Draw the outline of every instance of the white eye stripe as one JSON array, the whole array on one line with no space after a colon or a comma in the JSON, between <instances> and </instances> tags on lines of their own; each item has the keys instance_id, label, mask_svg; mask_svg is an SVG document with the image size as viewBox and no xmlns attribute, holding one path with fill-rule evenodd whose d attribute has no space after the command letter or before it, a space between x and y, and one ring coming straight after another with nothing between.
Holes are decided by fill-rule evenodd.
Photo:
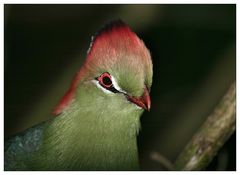
<instances>
[{"instance_id":1,"label":"white eye stripe","mask_svg":"<svg viewBox=\"0 0 240 175\"><path fill-rule=\"evenodd\" d=\"M92 80L93 83L104 92L109 94L113 94L114 93L110 91L101 86L97 80Z\"/></svg>"},{"instance_id":2,"label":"white eye stripe","mask_svg":"<svg viewBox=\"0 0 240 175\"><path fill-rule=\"evenodd\" d=\"M123 93L126 94L126 92L120 88L115 79L113 76L111 76L113 87L118 90L118 91Z\"/></svg>"},{"instance_id":3,"label":"white eye stripe","mask_svg":"<svg viewBox=\"0 0 240 175\"><path fill-rule=\"evenodd\" d=\"M111 77L112 83L114 88L118 91L122 93L126 94L126 92L120 88L115 79L112 75ZM102 85L100 85L99 81L95 80L92 80L93 83L104 92L110 94L115 94L109 90L105 89Z\"/></svg>"}]
</instances>

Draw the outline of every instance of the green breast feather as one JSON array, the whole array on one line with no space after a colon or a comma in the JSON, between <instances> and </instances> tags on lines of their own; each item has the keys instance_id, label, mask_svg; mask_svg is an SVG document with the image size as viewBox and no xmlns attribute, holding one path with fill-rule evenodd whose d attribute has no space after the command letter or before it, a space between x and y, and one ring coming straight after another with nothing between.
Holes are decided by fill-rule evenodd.
<instances>
[{"instance_id":1,"label":"green breast feather","mask_svg":"<svg viewBox=\"0 0 240 175\"><path fill-rule=\"evenodd\" d=\"M116 21L101 30L94 38L87 55L86 61L74 79L69 89L63 97L53 112L55 116L50 120L30 128L23 132L12 137L5 142L4 152L4 169L7 170L139 170L137 142L136 137L140 128L140 117L144 110L150 110L151 104L150 95L149 95L152 82L152 65L150 53L142 41L137 36L127 25L120 21Z\"/></svg>"}]
</instances>

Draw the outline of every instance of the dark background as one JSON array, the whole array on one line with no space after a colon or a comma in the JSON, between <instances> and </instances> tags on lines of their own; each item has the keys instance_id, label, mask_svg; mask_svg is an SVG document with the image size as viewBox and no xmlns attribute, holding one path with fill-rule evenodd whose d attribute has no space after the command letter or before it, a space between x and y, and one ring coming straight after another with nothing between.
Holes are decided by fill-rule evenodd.
<instances>
[{"instance_id":1,"label":"dark background","mask_svg":"<svg viewBox=\"0 0 240 175\"><path fill-rule=\"evenodd\" d=\"M142 170L161 170L165 169L160 163L151 158L152 153L160 154L173 162L189 140L213 109L230 85L236 79L236 5L230 5L12 5L4 4L4 11L4 125L5 137L9 136L44 120L49 119L51 111L60 98L67 89L73 77L84 61L91 37L106 21L113 19L120 18L128 24L144 41L151 52L154 66L154 76L151 94L152 100L152 107L150 112L145 112L141 119L142 127L138 140L140 161ZM219 152L207 170L236 170L236 134L233 135Z\"/></svg>"}]
</instances>

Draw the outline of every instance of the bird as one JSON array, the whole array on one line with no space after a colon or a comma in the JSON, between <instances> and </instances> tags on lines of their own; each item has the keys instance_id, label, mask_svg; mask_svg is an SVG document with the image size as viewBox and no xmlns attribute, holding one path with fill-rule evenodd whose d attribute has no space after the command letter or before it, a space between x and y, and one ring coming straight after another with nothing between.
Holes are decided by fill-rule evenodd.
<instances>
[{"instance_id":1,"label":"bird","mask_svg":"<svg viewBox=\"0 0 240 175\"><path fill-rule=\"evenodd\" d=\"M139 170L137 138L140 128L140 118L144 111L149 111L151 106L150 89L151 89L153 74L153 67L151 55L144 43L130 28L127 24L120 19L109 22L100 29L93 37L89 48L87 52L85 61L74 77L69 88L56 106L52 112L53 116L50 119L43 122L21 132L5 140L4 149L4 170L112 170Z\"/></svg>"}]
</instances>

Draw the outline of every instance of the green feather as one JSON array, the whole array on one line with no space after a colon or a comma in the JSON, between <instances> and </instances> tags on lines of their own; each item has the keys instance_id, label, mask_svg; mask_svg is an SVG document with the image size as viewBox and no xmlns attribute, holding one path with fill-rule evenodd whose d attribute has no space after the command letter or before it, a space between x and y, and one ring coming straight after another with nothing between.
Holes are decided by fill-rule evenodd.
<instances>
[{"instance_id":1,"label":"green feather","mask_svg":"<svg viewBox=\"0 0 240 175\"><path fill-rule=\"evenodd\" d=\"M53 170L51 169L64 170L127 170L138 169L138 158L136 140L136 135L139 129L139 118L143 110L135 108L136 106L126 101L124 96L117 94L105 94L92 83L88 83L78 89L77 97L65 111L53 121L46 130L44 134L45 139L41 148L38 154L36 154L36 164L35 162L33 169ZM55 157L59 157L56 161Z\"/></svg>"},{"instance_id":2,"label":"green feather","mask_svg":"<svg viewBox=\"0 0 240 175\"><path fill-rule=\"evenodd\" d=\"M137 170L139 167L136 134L137 136L140 126L140 117L143 112L142 108L138 107L133 103L127 100L126 94L120 93L105 93L101 88L97 87L93 80L104 72L108 72L111 76L115 78L119 86L129 95L137 97L141 97L144 93L145 85L149 91L152 83L152 66L150 54L144 45L142 41L138 39L136 35L128 29L121 30L122 34L121 38L115 33L106 35L105 45L101 46L100 40L95 39L96 43L90 52L86 62L80 72L81 78L77 80L77 87L71 102L64 108L58 116L46 122L31 128L20 134L13 137L5 143L5 170ZM115 37L121 42L109 45L109 41L114 41ZM132 47L133 43L137 46Z\"/></svg>"},{"instance_id":3,"label":"green feather","mask_svg":"<svg viewBox=\"0 0 240 175\"><path fill-rule=\"evenodd\" d=\"M138 108L126 100L124 96L120 94L105 94L90 81L88 82L84 82L84 86L79 86L75 100L70 105L64 112L52 120L30 130L32 135L39 130L39 127L44 127L44 131L41 130L41 142L36 149L30 151L26 150L14 156L21 158L8 163L8 165L13 163L19 164L5 169L8 170L92 170L134 170L138 169L138 159L136 137L140 125L139 118L143 110ZM30 154L32 156L22 156L26 153Z\"/></svg>"}]
</instances>

